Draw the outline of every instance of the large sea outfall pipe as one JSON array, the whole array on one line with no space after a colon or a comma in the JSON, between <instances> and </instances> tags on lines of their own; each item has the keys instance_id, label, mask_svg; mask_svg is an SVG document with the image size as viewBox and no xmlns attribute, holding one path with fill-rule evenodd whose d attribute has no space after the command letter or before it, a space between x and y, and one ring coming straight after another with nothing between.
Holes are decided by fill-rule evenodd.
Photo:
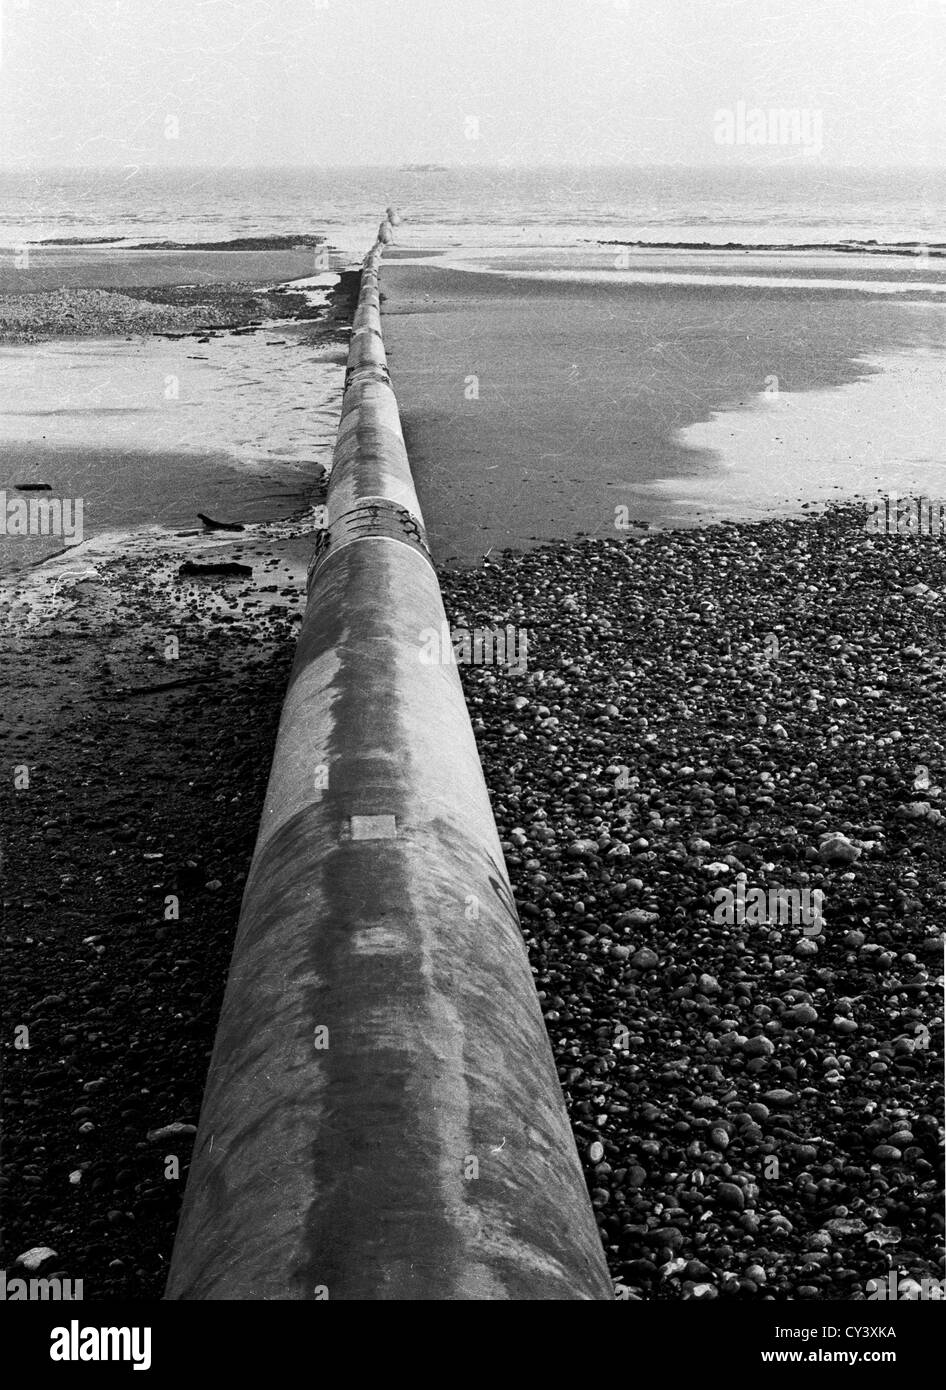
<instances>
[{"instance_id":1,"label":"large sea outfall pipe","mask_svg":"<svg viewBox=\"0 0 946 1390\"><path fill-rule=\"evenodd\" d=\"M259 834L247 883L165 1297L181 1300L611 1300L612 1287L538 1002L452 649L432 660L430 635L449 632L388 375L381 333L379 271L391 224L386 221L365 261L327 502L327 523L310 570L308 604L282 716Z\"/></svg>"}]
</instances>

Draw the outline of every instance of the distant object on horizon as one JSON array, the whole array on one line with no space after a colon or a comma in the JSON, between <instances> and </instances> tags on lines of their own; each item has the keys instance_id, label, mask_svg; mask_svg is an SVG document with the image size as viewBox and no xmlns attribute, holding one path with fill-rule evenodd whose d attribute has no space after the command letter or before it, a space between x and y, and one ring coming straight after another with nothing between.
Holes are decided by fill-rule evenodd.
<instances>
[{"instance_id":1,"label":"distant object on horizon","mask_svg":"<svg viewBox=\"0 0 946 1390\"><path fill-rule=\"evenodd\" d=\"M408 164L400 166L400 172L422 173L445 172L449 172L449 166L431 163L419 163L417 164Z\"/></svg>"}]
</instances>

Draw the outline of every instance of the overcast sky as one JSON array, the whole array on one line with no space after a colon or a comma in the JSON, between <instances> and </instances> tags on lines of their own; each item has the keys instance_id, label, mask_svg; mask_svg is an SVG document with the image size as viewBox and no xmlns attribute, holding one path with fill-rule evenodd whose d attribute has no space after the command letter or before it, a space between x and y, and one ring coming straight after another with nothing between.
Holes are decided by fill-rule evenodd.
<instances>
[{"instance_id":1,"label":"overcast sky","mask_svg":"<svg viewBox=\"0 0 946 1390\"><path fill-rule=\"evenodd\" d=\"M946 164L946 0L372 0L1 0L0 161L5 166L111 164L500 164L820 162L834 165ZM718 143L717 111L738 109L784 107L821 116L820 149Z\"/></svg>"}]
</instances>

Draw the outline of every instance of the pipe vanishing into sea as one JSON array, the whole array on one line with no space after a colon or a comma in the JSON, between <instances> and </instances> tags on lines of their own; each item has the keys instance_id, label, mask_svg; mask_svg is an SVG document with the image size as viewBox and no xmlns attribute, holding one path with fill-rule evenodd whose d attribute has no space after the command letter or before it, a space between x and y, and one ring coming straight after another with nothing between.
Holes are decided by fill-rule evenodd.
<instances>
[{"instance_id":1,"label":"pipe vanishing into sea","mask_svg":"<svg viewBox=\"0 0 946 1390\"><path fill-rule=\"evenodd\" d=\"M421 660L425 633L447 622L408 461L382 340L379 284L382 255L394 232L387 216L364 263L327 502L327 523L310 570L307 608L284 706L261 824L243 902L165 1297L192 1300L611 1300L612 1286L547 1038L456 665Z\"/></svg>"}]
</instances>

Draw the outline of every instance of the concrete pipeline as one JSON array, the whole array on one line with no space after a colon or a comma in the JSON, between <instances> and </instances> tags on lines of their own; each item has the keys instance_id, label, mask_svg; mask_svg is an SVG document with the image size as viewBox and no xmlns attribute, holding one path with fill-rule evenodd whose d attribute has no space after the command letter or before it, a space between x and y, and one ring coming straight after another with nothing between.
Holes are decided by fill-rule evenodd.
<instances>
[{"instance_id":1,"label":"concrete pipeline","mask_svg":"<svg viewBox=\"0 0 946 1390\"><path fill-rule=\"evenodd\" d=\"M327 518L310 571L307 608L281 720L261 825L246 888L166 1292L170 1300L606 1300L614 1296L538 1002L456 665L423 661L424 632L442 632L447 621L410 470L381 336L379 274L392 226L386 218L364 263L327 502Z\"/></svg>"}]
</instances>

